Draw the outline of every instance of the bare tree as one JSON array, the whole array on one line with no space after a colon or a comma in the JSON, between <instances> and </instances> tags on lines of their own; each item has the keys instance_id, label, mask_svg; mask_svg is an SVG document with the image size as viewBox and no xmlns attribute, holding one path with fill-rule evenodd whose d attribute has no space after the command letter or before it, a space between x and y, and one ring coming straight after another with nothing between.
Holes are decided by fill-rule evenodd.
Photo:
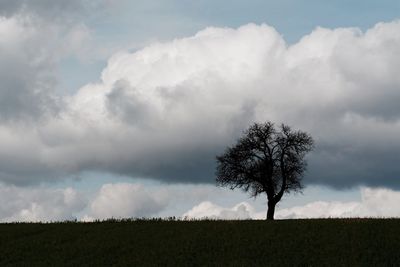
<instances>
[{"instance_id":1,"label":"bare tree","mask_svg":"<svg viewBox=\"0 0 400 267\"><path fill-rule=\"evenodd\" d=\"M267 219L274 220L275 207L285 193L292 191L299 191L303 188L302 181L303 176L306 166L305 155L312 150L314 146L312 137L305 132L299 131L294 131L288 126L283 124L277 128L270 122L265 123L255 123L245 131L243 135L234 146L228 147L223 155L217 156L217 160L216 181L219 186L228 186L230 189L241 188L246 192L250 192L251 196L255 197L262 193L266 193L268 201Z\"/></svg>"}]
</instances>

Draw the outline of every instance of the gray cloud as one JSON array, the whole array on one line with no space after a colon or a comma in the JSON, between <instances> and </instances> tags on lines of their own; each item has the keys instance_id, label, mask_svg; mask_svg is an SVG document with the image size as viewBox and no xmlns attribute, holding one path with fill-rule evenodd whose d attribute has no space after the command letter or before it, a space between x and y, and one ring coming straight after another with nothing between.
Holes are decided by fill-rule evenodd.
<instances>
[{"instance_id":1,"label":"gray cloud","mask_svg":"<svg viewBox=\"0 0 400 267\"><path fill-rule=\"evenodd\" d=\"M55 76L52 70L54 60L51 54L45 51L51 48L43 42L42 38L45 33L49 33L48 29L40 32L33 22L28 20L26 21L20 18L10 18L8 19L0 17L0 33L2 37L0 41L0 80L2 81L0 85L0 120L5 121L13 121L23 119L35 119L42 116L44 113L53 112L57 110L56 97L54 94Z\"/></svg>"},{"instance_id":2,"label":"gray cloud","mask_svg":"<svg viewBox=\"0 0 400 267\"><path fill-rule=\"evenodd\" d=\"M116 82L111 92L107 96L107 103L109 112L114 116L118 117L122 120L129 124L140 125L146 125L146 122L152 121L153 117L152 111L150 105L152 104L146 102L146 100L141 98L140 94L137 89L131 87L129 83L123 80L121 80Z\"/></svg>"}]
</instances>

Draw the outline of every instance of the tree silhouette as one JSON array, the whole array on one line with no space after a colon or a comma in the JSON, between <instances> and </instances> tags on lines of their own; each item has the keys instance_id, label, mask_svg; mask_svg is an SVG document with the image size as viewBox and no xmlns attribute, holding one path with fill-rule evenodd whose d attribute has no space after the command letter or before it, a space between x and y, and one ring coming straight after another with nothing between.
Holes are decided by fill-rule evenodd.
<instances>
[{"instance_id":1,"label":"tree silhouette","mask_svg":"<svg viewBox=\"0 0 400 267\"><path fill-rule=\"evenodd\" d=\"M246 130L243 135L234 146L227 148L224 154L216 157L217 161L216 179L218 186L227 186L231 189L240 188L246 192L250 192L251 196L255 197L262 193L266 193L268 201L267 219L274 220L275 207L285 193L292 191L299 191L303 188L302 181L303 176L306 166L305 155L312 150L314 146L312 137L305 132L299 131L294 131L288 126L283 124L277 128L270 122L265 123L255 123Z\"/></svg>"}]
</instances>

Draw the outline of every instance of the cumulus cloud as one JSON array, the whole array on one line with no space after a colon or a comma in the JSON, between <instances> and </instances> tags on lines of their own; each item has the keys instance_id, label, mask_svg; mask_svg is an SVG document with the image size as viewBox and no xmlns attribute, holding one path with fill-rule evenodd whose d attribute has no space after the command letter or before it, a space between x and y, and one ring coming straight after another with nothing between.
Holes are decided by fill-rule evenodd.
<instances>
[{"instance_id":1,"label":"cumulus cloud","mask_svg":"<svg viewBox=\"0 0 400 267\"><path fill-rule=\"evenodd\" d=\"M104 184L98 191L87 191L70 188L60 189L45 187L22 187L0 184L0 222L25 221L54 221L71 220L92 221L98 219L119 218L164 217L175 216L188 219L200 219L204 218L236 220L247 219L266 219L266 208L246 201L230 206L225 200L233 197L232 192L224 191L218 191L214 187L208 186L171 185L163 187L148 187L138 183L115 183L111 184ZM346 202L340 201L318 201L282 209L277 206L275 218L280 219L317 218L380 217L400 217L400 209L397 204L400 200L400 192L388 189L363 187L361 191L361 199L357 201Z\"/></svg>"},{"instance_id":2,"label":"cumulus cloud","mask_svg":"<svg viewBox=\"0 0 400 267\"><path fill-rule=\"evenodd\" d=\"M45 147L35 132L44 124L58 116L58 112L62 109L64 100L57 93L57 78L56 67L62 53L67 53L68 49L64 48L56 49L59 40L58 35L62 29L56 25L48 25L38 21L33 17L16 15L8 18L0 16L0 65L0 77L1 81L0 88L0 134L1 138L0 145L1 149L0 156L0 180L16 184L36 183L38 179L48 179L55 176L60 176L62 172L49 165L39 154L45 153ZM67 36L62 40L72 39ZM69 32L75 31L73 27Z\"/></svg>"},{"instance_id":3,"label":"cumulus cloud","mask_svg":"<svg viewBox=\"0 0 400 267\"><path fill-rule=\"evenodd\" d=\"M304 206L299 206L281 210L277 213L277 217L282 219L293 218L316 218L339 217L400 217L400 208L397 203L400 201L400 192L381 188L361 188L361 202L321 202L321 201L310 203Z\"/></svg>"},{"instance_id":4,"label":"cumulus cloud","mask_svg":"<svg viewBox=\"0 0 400 267\"><path fill-rule=\"evenodd\" d=\"M139 184L117 183L119 184L106 184L101 187L95 198L91 201L89 209L89 214L84 216L82 220L104 219L113 218L151 217L155 215L166 207L168 203L166 198L160 197L145 190L145 188Z\"/></svg>"},{"instance_id":5,"label":"cumulus cloud","mask_svg":"<svg viewBox=\"0 0 400 267\"><path fill-rule=\"evenodd\" d=\"M102 185L98 190L89 189L85 190L71 187L60 189L43 186L33 187L8 185L0 183L0 222L27 221L58 221L69 220L92 221L97 219L122 218L160 217L179 216L186 210L199 202L206 200L226 199L234 195L231 191L219 189L210 185L170 185L161 187L157 186L148 186L138 183L110 183ZM236 218L236 214L226 211L223 218ZM245 207L237 207L243 211L242 217L246 216Z\"/></svg>"},{"instance_id":6,"label":"cumulus cloud","mask_svg":"<svg viewBox=\"0 0 400 267\"><path fill-rule=\"evenodd\" d=\"M208 28L191 37L178 39L164 43L155 43L135 52L122 51L111 57L102 73L101 82L84 86L76 94L63 98L64 105L58 114L33 127L16 129L5 125L0 132L9 138L9 143L0 143L0 157L7 159L19 157L21 134L27 137L23 140L28 148L35 153L34 157L24 156L20 161L24 171L18 166L6 166L0 178L9 181L28 181L29 169L42 170L42 177L61 176L87 170L96 170L132 176L148 177L168 182L212 183L214 174L214 157L235 140L251 122L269 120L285 123L310 132L316 139L317 149L309 158L309 171L306 179L307 183L346 187L361 185L396 187L400 185L400 169L396 162L399 150L400 110L396 104L400 98L398 69L400 62L400 22L380 23L365 32L352 28L325 29L319 28L289 47L276 30L266 25L248 24L237 29L221 28Z\"/></svg>"},{"instance_id":7,"label":"cumulus cloud","mask_svg":"<svg viewBox=\"0 0 400 267\"><path fill-rule=\"evenodd\" d=\"M365 187L361 189L361 200L352 202L328 201L320 201L312 202L302 206L296 206L289 208L282 209L276 208L275 219L290 219L313 218L341 218L364 217L384 217L389 218L396 217L400 217L400 208L398 205L400 198L400 192L382 188L369 188ZM220 219L265 219L267 211L263 210L257 211L253 206L246 202L240 203L230 208L224 207L205 201L195 206L191 209L183 214L182 217L190 219L199 219L203 218Z\"/></svg>"},{"instance_id":8,"label":"cumulus cloud","mask_svg":"<svg viewBox=\"0 0 400 267\"><path fill-rule=\"evenodd\" d=\"M96 50L93 45L92 34L88 27L84 24L80 18L76 18L73 14L81 14L81 6L86 6L88 1L56 1L38 0L30 1L0 1L0 78L2 82L0 86L0 123L24 124L28 121L35 121L45 116L55 117L63 101L61 96L57 95L58 83L58 70L60 61L68 57L74 57L80 59L96 58L100 52ZM71 18L63 21L61 13ZM41 13L53 13L53 16L46 16Z\"/></svg>"},{"instance_id":9,"label":"cumulus cloud","mask_svg":"<svg viewBox=\"0 0 400 267\"><path fill-rule=\"evenodd\" d=\"M112 183L104 184L98 189L82 189L69 187L61 189L43 186L33 187L8 185L0 183L0 222L27 221L58 221L69 220L92 221L97 219L122 218L162 217L179 216L185 211L199 202L227 200L235 196L234 192L220 189L210 185L184 185L150 186L146 186L140 183ZM254 209L246 204L236 206L241 218L249 217L246 208ZM227 210L221 213L227 219L237 219L237 213Z\"/></svg>"},{"instance_id":10,"label":"cumulus cloud","mask_svg":"<svg viewBox=\"0 0 400 267\"><path fill-rule=\"evenodd\" d=\"M83 210L87 204L87 200L83 194L71 188L59 189L53 189L40 187L32 188L26 187L24 188L0 184L0 196L1 200L0 211L0 222L23 221L35 222L40 221L49 221L72 220L77 219L76 214Z\"/></svg>"},{"instance_id":11,"label":"cumulus cloud","mask_svg":"<svg viewBox=\"0 0 400 267\"><path fill-rule=\"evenodd\" d=\"M208 201L205 201L194 207L182 215L183 218L190 219L206 219L204 218L213 219L224 219L228 220L243 219L251 219L251 215L254 215L254 209L251 205L246 202L240 203L231 208L224 208L218 205L212 203Z\"/></svg>"}]
</instances>

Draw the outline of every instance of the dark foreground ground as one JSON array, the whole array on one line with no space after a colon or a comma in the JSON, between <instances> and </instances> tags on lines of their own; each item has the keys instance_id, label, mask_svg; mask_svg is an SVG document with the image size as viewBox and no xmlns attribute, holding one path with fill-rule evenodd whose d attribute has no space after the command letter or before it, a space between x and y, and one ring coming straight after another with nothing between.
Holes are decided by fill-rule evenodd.
<instances>
[{"instance_id":1,"label":"dark foreground ground","mask_svg":"<svg viewBox=\"0 0 400 267\"><path fill-rule=\"evenodd\" d=\"M20 224L0 224L0 266L210 266L400 266L400 220L392 219L324 219L314 220L252 221L139 221L84 223Z\"/></svg>"}]
</instances>

